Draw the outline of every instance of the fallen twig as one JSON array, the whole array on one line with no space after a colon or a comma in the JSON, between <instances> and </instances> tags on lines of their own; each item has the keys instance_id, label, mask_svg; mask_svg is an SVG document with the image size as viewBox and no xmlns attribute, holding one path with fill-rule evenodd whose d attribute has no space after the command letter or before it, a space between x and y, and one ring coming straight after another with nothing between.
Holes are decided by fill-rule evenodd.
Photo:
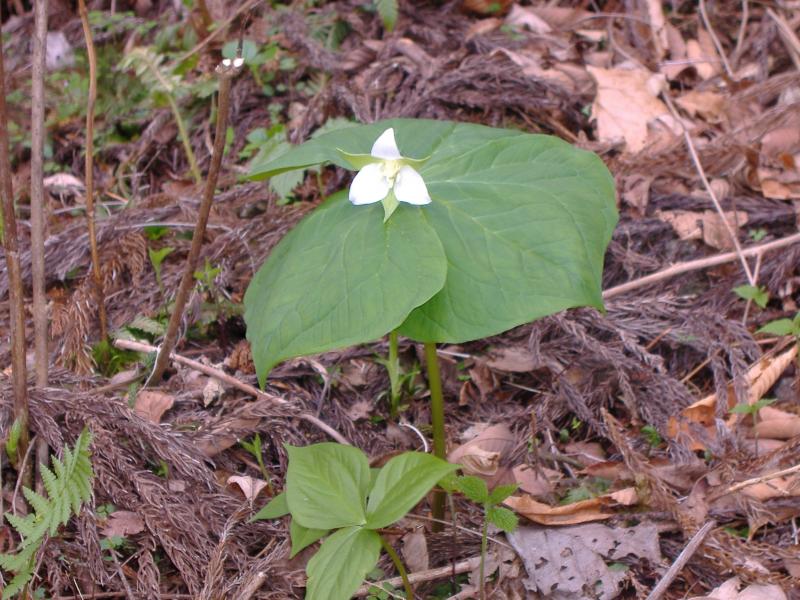
<instances>
[{"instance_id":1,"label":"fallen twig","mask_svg":"<svg viewBox=\"0 0 800 600\"><path fill-rule=\"evenodd\" d=\"M470 558L452 565L427 570L409 574L408 578L411 584L434 580L456 574L459 574L471 571L478 567L480 560L480 556ZM393 587L397 587L402 584L400 576L390 579L363 585L355 592L354 596L361 597L367 595L370 589L374 587L380 588L383 584L388 584Z\"/></svg>"},{"instance_id":2,"label":"fallen twig","mask_svg":"<svg viewBox=\"0 0 800 600\"><path fill-rule=\"evenodd\" d=\"M641 287L662 281L684 273L715 266L736 260L740 256L740 252L729 252L705 258L676 264L662 270L608 289L603 292L603 298L607 299ZM741 250L741 257L757 256L768 251L788 246L800 242L800 232L787 237Z\"/></svg>"},{"instance_id":3,"label":"fallen twig","mask_svg":"<svg viewBox=\"0 0 800 600\"><path fill-rule=\"evenodd\" d=\"M648 596L646 600L659 600L669 588L675 578L698 549L711 529L716 525L716 521L708 521L695 533L689 542L670 567L661 580L651 592Z\"/></svg>"},{"instance_id":4,"label":"fallen twig","mask_svg":"<svg viewBox=\"0 0 800 600\"><path fill-rule=\"evenodd\" d=\"M732 493L753 485L761 483L780 477L792 474L800 471L800 463L791 467L739 482L728 487L720 496Z\"/></svg>"},{"instance_id":5,"label":"fallen twig","mask_svg":"<svg viewBox=\"0 0 800 600\"><path fill-rule=\"evenodd\" d=\"M221 370L177 354L172 352L168 358L178 363L217 379L259 399L265 399L282 406L290 405L289 401L275 395L262 391L255 387L243 382ZM326 433L333 439L342 444L352 445L344 436L315 416L307 413L299 413L297 417L310 423ZM148 353L158 352L159 348L145 343L122 339L114 341L114 345L118 348Z\"/></svg>"}]
</instances>

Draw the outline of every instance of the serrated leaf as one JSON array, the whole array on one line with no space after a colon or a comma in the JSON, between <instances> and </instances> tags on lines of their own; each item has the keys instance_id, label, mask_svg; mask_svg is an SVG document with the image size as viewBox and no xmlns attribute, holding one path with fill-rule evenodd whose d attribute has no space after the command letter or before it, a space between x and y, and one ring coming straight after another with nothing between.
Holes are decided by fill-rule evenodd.
<instances>
[{"instance_id":1,"label":"serrated leaf","mask_svg":"<svg viewBox=\"0 0 800 600\"><path fill-rule=\"evenodd\" d=\"M333 529L366 523L365 506L370 478L368 462L363 452L356 448L333 443L322 443L304 447L286 446L289 459L286 480L286 498L293 520L310 529Z\"/></svg>"},{"instance_id":2,"label":"serrated leaf","mask_svg":"<svg viewBox=\"0 0 800 600\"><path fill-rule=\"evenodd\" d=\"M307 568L308 578L306 600L349 600L369 572L377 562L380 550L380 540L378 534L374 531L358 527L347 527L334 533L323 542L319 550L309 562Z\"/></svg>"},{"instance_id":3,"label":"serrated leaf","mask_svg":"<svg viewBox=\"0 0 800 600\"><path fill-rule=\"evenodd\" d=\"M298 523L294 518L290 523L290 531L291 547L290 558L292 558L298 553L308 546L312 544L328 534L329 530L321 529L312 529L304 527Z\"/></svg>"},{"instance_id":4,"label":"serrated leaf","mask_svg":"<svg viewBox=\"0 0 800 600\"><path fill-rule=\"evenodd\" d=\"M289 509L285 491L275 496L263 507L254 515L248 521L252 522L260 520L267 520L276 519L284 516L289 513Z\"/></svg>"},{"instance_id":5,"label":"serrated leaf","mask_svg":"<svg viewBox=\"0 0 800 600\"><path fill-rule=\"evenodd\" d=\"M518 488L518 484L510 484L508 485L498 486L490 492L488 502L494 505L499 504L514 493L515 493Z\"/></svg>"},{"instance_id":6,"label":"serrated leaf","mask_svg":"<svg viewBox=\"0 0 800 600\"><path fill-rule=\"evenodd\" d=\"M756 331L759 333L766 333L774 335L797 335L795 324L791 319L784 318L771 321Z\"/></svg>"},{"instance_id":7,"label":"serrated leaf","mask_svg":"<svg viewBox=\"0 0 800 600\"><path fill-rule=\"evenodd\" d=\"M381 469L370 492L367 510L367 527L371 529L379 529L395 522L401 518L418 503L427 492L444 476L458 468L457 466L431 455L417 452L407 452L391 458Z\"/></svg>"},{"instance_id":8,"label":"serrated leaf","mask_svg":"<svg viewBox=\"0 0 800 600\"><path fill-rule=\"evenodd\" d=\"M761 309L765 308L769 300L769 294L765 288L758 286L744 285L733 288L733 292L744 299L754 301Z\"/></svg>"},{"instance_id":9,"label":"serrated leaf","mask_svg":"<svg viewBox=\"0 0 800 600\"><path fill-rule=\"evenodd\" d=\"M489 492L485 481L479 477L473 476L464 476L458 478L456 485L457 489L462 493L470 500L479 504L485 504L489 499Z\"/></svg>"},{"instance_id":10,"label":"serrated leaf","mask_svg":"<svg viewBox=\"0 0 800 600\"><path fill-rule=\"evenodd\" d=\"M137 315L126 327L130 329L135 329L156 336L163 336L166 332L166 326L162 323L151 318L141 315Z\"/></svg>"},{"instance_id":11,"label":"serrated leaf","mask_svg":"<svg viewBox=\"0 0 800 600\"><path fill-rule=\"evenodd\" d=\"M518 516L510 510L503 507L492 506L488 509L486 515L486 519L500 529L508 533L513 532L516 528L518 524Z\"/></svg>"},{"instance_id":12,"label":"serrated leaf","mask_svg":"<svg viewBox=\"0 0 800 600\"><path fill-rule=\"evenodd\" d=\"M402 323L411 312L439 291L445 280L446 265L441 245L417 207L402 206L384 227L381 206L358 207L350 204L345 194L340 193L333 196L292 230L277 246L251 282L244 299L248 338L261 385L274 364L291 357L317 353L375 340Z\"/></svg>"},{"instance_id":13,"label":"serrated leaf","mask_svg":"<svg viewBox=\"0 0 800 600\"><path fill-rule=\"evenodd\" d=\"M23 487L23 494L33 509L39 513L48 512L50 504L47 499L34 491L24 486Z\"/></svg>"}]
</instances>

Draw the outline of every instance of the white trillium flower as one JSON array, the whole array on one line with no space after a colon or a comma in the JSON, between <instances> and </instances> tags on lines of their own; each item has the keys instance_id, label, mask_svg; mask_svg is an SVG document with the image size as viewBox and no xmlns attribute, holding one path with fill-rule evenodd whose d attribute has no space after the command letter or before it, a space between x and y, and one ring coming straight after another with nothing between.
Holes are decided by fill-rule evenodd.
<instances>
[{"instance_id":1,"label":"white trillium flower","mask_svg":"<svg viewBox=\"0 0 800 600\"><path fill-rule=\"evenodd\" d=\"M410 163L417 163L421 162L401 156L396 142L393 128L389 128L375 141L369 156L375 160L362 167L354 179L349 190L349 201L356 206L383 201L387 220L397 206L397 202L404 202L414 205L423 205L431 203L431 199L424 181L421 176Z\"/></svg>"}]
</instances>

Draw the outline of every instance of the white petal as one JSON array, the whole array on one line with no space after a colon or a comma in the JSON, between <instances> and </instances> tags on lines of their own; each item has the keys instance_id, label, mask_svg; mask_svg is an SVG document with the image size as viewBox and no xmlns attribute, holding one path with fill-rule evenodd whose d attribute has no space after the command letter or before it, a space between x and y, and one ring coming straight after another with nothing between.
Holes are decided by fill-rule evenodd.
<instances>
[{"instance_id":1,"label":"white petal","mask_svg":"<svg viewBox=\"0 0 800 600\"><path fill-rule=\"evenodd\" d=\"M396 141L393 128L389 128L376 140L372 148L371 153L373 157L390 160L395 159L400 159L401 157Z\"/></svg>"},{"instance_id":2,"label":"white petal","mask_svg":"<svg viewBox=\"0 0 800 600\"><path fill-rule=\"evenodd\" d=\"M355 205L362 205L377 202L385 198L391 188L391 184L383 173L382 167L382 163L372 163L364 167L358 172L351 185L349 191L349 201Z\"/></svg>"},{"instance_id":3,"label":"white petal","mask_svg":"<svg viewBox=\"0 0 800 600\"><path fill-rule=\"evenodd\" d=\"M417 205L423 205L431 203L431 199L424 181L420 174L410 166L405 166L400 169L395 180L394 191L396 196L399 201Z\"/></svg>"}]
</instances>

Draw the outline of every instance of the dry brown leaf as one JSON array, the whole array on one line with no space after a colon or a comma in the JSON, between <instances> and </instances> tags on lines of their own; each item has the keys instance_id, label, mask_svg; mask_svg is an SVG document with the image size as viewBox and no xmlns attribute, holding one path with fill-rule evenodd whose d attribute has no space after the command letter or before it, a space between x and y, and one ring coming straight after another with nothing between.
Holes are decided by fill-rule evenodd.
<instances>
[{"instance_id":1,"label":"dry brown leaf","mask_svg":"<svg viewBox=\"0 0 800 600\"><path fill-rule=\"evenodd\" d=\"M624 571L612 569L610 565L625 556L631 556L654 565L662 563L658 531L654 525L645 523L632 528L614 528L599 524L590 524L559 528L523 526L507 537L524 562L529 578L525 583L526 588L538 598L567 599L597 598L603 600L610 600L619 597L620 587L628 577ZM591 595L586 594L587 589L592 591Z\"/></svg>"},{"instance_id":2,"label":"dry brown leaf","mask_svg":"<svg viewBox=\"0 0 800 600\"><path fill-rule=\"evenodd\" d=\"M513 27L527 28L532 32L538 34L544 34L552 32L551 26L533 10L528 7L524 7L514 4L511 9L505 20L506 24Z\"/></svg>"},{"instance_id":3,"label":"dry brown leaf","mask_svg":"<svg viewBox=\"0 0 800 600\"><path fill-rule=\"evenodd\" d=\"M633 153L640 151L647 145L649 136L648 126L655 120L669 116L669 111L658 97L665 84L664 76L640 68L624 69L618 68L606 69L588 66L587 69L597 83L597 92L592 109L592 116L597 120L598 136L600 140L606 142L625 141L627 151Z\"/></svg>"},{"instance_id":4,"label":"dry brown leaf","mask_svg":"<svg viewBox=\"0 0 800 600\"><path fill-rule=\"evenodd\" d=\"M429 569L429 557L426 537L423 530L418 530L406 534L402 539L401 553L408 569L412 572L423 571Z\"/></svg>"},{"instance_id":5,"label":"dry brown leaf","mask_svg":"<svg viewBox=\"0 0 800 600\"><path fill-rule=\"evenodd\" d=\"M660 219L670 224L677 235L683 240L703 239L706 244L717 249L729 249L734 245L721 218L715 211L709 210L700 213L692 211L658 211L655 215ZM725 217L734 230L746 224L749 218L745 211L726 211Z\"/></svg>"},{"instance_id":6,"label":"dry brown leaf","mask_svg":"<svg viewBox=\"0 0 800 600\"><path fill-rule=\"evenodd\" d=\"M255 500L260 493L262 491L268 487L268 483L263 480L249 476L234 475L227 478L227 483L229 487L238 487L241 492L247 500L251 501Z\"/></svg>"},{"instance_id":7,"label":"dry brown leaf","mask_svg":"<svg viewBox=\"0 0 800 600\"><path fill-rule=\"evenodd\" d=\"M698 29L698 40L689 40L686 44L686 49L687 57L691 62L700 78L704 80L708 79L716 75L719 71L719 60L712 40L708 33L703 29Z\"/></svg>"},{"instance_id":8,"label":"dry brown leaf","mask_svg":"<svg viewBox=\"0 0 800 600\"><path fill-rule=\"evenodd\" d=\"M450 463L460 463L465 474L490 477L497 473L501 459L515 447L515 439L509 428L503 424L485 427L477 436L453 450L447 458Z\"/></svg>"},{"instance_id":9,"label":"dry brown leaf","mask_svg":"<svg viewBox=\"0 0 800 600\"><path fill-rule=\"evenodd\" d=\"M783 498L800 496L800 478L793 476L787 477L775 478L748 486L739 491L740 493L751 498L762 502L774 498Z\"/></svg>"},{"instance_id":10,"label":"dry brown leaf","mask_svg":"<svg viewBox=\"0 0 800 600\"><path fill-rule=\"evenodd\" d=\"M787 200L800 198L800 171L796 168L800 163L800 154L795 155L786 155L787 159L783 162L790 164L790 168L781 168L761 166L756 169L756 173L758 180L758 184L764 196L772 199Z\"/></svg>"},{"instance_id":11,"label":"dry brown leaf","mask_svg":"<svg viewBox=\"0 0 800 600\"><path fill-rule=\"evenodd\" d=\"M650 188L654 180L654 176L641 173L637 173L623 178L621 196L625 203L637 210L641 216L644 216L649 202L649 194Z\"/></svg>"},{"instance_id":12,"label":"dry brown leaf","mask_svg":"<svg viewBox=\"0 0 800 600\"><path fill-rule=\"evenodd\" d=\"M666 28L666 21L663 10L662 0L647 0L646 5L649 22L652 33L652 38L655 47L656 59L659 60L663 59L669 44Z\"/></svg>"},{"instance_id":13,"label":"dry brown leaf","mask_svg":"<svg viewBox=\"0 0 800 600\"><path fill-rule=\"evenodd\" d=\"M721 94L712 91L692 90L676 99L676 103L693 117L698 115L709 123L718 123L722 120L727 104L727 98Z\"/></svg>"},{"instance_id":14,"label":"dry brown leaf","mask_svg":"<svg viewBox=\"0 0 800 600\"><path fill-rule=\"evenodd\" d=\"M220 399L224 396L225 392L224 386L222 384L217 378L209 377L203 388L202 395L204 407L208 407L214 402Z\"/></svg>"},{"instance_id":15,"label":"dry brown leaf","mask_svg":"<svg viewBox=\"0 0 800 600\"><path fill-rule=\"evenodd\" d=\"M760 438L770 438L787 440L795 436L800 435L800 416L790 413L768 406L761 408L758 412L758 420L754 428L754 433Z\"/></svg>"},{"instance_id":16,"label":"dry brown leaf","mask_svg":"<svg viewBox=\"0 0 800 600\"><path fill-rule=\"evenodd\" d=\"M136 512L121 510L117 510L109 515L100 532L105 537L125 537L137 534L145 530L145 524L141 516Z\"/></svg>"},{"instance_id":17,"label":"dry brown leaf","mask_svg":"<svg viewBox=\"0 0 800 600\"><path fill-rule=\"evenodd\" d=\"M604 450L600 444L596 442L577 441L568 443L564 448L564 453L569 456L576 459L581 462L584 466L605 461L606 456Z\"/></svg>"},{"instance_id":18,"label":"dry brown leaf","mask_svg":"<svg viewBox=\"0 0 800 600\"><path fill-rule=\"evenodd\" d=\"M521 490L532 496L547 496L553 492L553 482L560 480L562 476L560 472L555 470L546 468L536 469L529 465L523 464L513 467L512 472L515 481Z\"/></svg>"},{"instance_id":19,"label":"dry brown leaf","mask_svg":"<svg viewBox=\"0 0 800 600\"><path fill-rule=\"evenodd\" d=\"M741 582L738 577L733 577L714 589L707 596L695 596L688 600L788 600L780 586L774 585L753 584L748 586L740 592Z\"/></svg>"},{"instance_id":20,"label":"dry brown leaf","mask_svg":"<svg viewBox=\"0 0 800 600\"><path fill-rule=\"evenodd\" d=\"M520 68L523 74L527 77L538 80L543 80L551 84L557 85L570 92L576 92L585 88L590 79L584 70L580 69L576 72L565 65L557 65L552 68L546 68L542 66L542 57L538 54L527 52L518 52L505 48L498 48L492 51L491 56L501 54L505 56Z\"/></svg>"},{"instance_id":21,"label":"dry brown leaf","mask_svg":"<svg viewBox=\"0 0 800 600\"><path fill-rule=\"evenodd\" d=\"M349 419L354 422L361 420L367 419L370 417L373 407L373 403L368 400L359 400L352 405L346 410L346 414Z\"/></svg>"},{"instance_id":22,"label":"dry brown leaf","mask_svg":"<svg viewBox=\"0 0 800 600\"><path fill-rule=\"evenodd\" d=\"M216 425L211 431L196 437L194 443L195 447L207 457L211 458L238 443L240 438L240 432L255 430L261 420L260 418L248 418L234 417Z\"/></svg>"},{"instance_id":23,"label":"dry brown leaf","mask_svg":"<svg viewBox=\"0 0 800 600\"><path fill-rule=\"evenodd\" d=\"M134 412L144 419L156 424L160 423L163 414L174 405L174 396L159 391L141 390L137 393L134 405Z\"/></svg>"},{"instance_id":24,"label":"dry brown leaf","mask_svg":"<svg viewBox=\"0 0 800 600\"><path fill-rule=\"evenodd\" d=\"M527 348L523 346L512 346L508 347L493 348L486 363L491 368L503 371L514 372L528 372L537 368L538 364L532 352Z\"/></svg>"},{"instance_id":25,"label":"dry brown leaf","mask_svg":"<svg viewBox=\"0 0 800 600\"><path fill-rule=\"evenodd\" d=\"M570 525L607 519L616 514L609 509L616 505L629 505L634 504L639 500L634 488L627 488L614 493L565 505L552 506L539 502L528 496L512 496L506 499L504 503L521 515L537 523L544 525Z\"/></svg>"}]
</instances>

